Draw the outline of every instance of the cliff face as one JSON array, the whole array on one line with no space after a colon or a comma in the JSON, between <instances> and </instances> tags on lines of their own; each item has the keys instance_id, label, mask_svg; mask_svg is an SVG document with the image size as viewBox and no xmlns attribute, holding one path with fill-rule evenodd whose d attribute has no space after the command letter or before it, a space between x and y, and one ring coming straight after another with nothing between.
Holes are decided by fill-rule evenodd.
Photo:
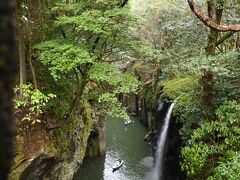
<instances>
[{"instance_id":1,"label":"cliff face","mask_svg":"<svg viewBox=\"0 0 240 180\"><path fill-rule=\"evenodd\" d=\"M137 115L140 121L144 126L148 128L148 134L146 134L145 139L152 148L153 157L155 157L155 153L157 145L158 138L161 131L165 116L170 104L169 102L158 101L154 107L148 104L148 100L145 99L145 97L140 97L137 95L135 95L135 98L131 97L125 98L125 104L130 106L127 106L130 112ZM181 145L181 141L179 133L180 125L176 122L175 118L172 118L170 124L166 143L165 150L165 161L163 173L166 179L180 179L181 175L180 164L180 157L179 159ZM138 104L138 109L132 107L133 104Z\"/></svg>"},{"instance_id":2,"label":"cliff face","mask_svg":"<svg viewBox=\"0 0 240 180\"><path fill-rule=\"evenodd\" d=\"M22 134L18 134L15 138L16 154L9 179L36 180L48 179L71 180L74 174L79 167L86 153L86 151L90 134L94 127L94 120L96 121L97 118L94 113L93 110L87 100L84 100L83 102L81 114L79 115L73 116L59 127L55 129L48 129L44 126L36 128L28 133Z\"/></svg>"},{"instance_id":3,"label":"cliff face","mask_svg":"<svg viewBox=\"0 0 240 180\"><path fill-rule=\"evenodd\" d=\"M130 112L138 116L140 121L148 130L148 134L146 134L145 139L152 148L153 156L155 156L155 153L160 132L161 132L165 116L171 103L167 99L161 100L163 98L162 93L163 91L159 77L161 73L161 69L158 65L154 64L135 63L127 69L136 75L141 82L141 86L137 95L134 94L130 96L126 97L125 96L121 97L122 101ZM171 118L169 129L165 149L165 154L164 175L166 179L180 179L181 176L180 165L179 166L180 161L179 154L180 156L181 141L179 133L180 125L176 122L175 118Z\"/></svg>"},{"instance_id":4,"label":"cliff face","mask_svg":"<svg viewBox=\"0 0 240 180\"><path fill-rule=\"evenodd\" d=\"M88 139L87 146L87 148L85 157L93 157L104 156L106 152L106 140L104 130L104 117L96 117L94 123L93 128Z\"/></svg>"}]
</instances>

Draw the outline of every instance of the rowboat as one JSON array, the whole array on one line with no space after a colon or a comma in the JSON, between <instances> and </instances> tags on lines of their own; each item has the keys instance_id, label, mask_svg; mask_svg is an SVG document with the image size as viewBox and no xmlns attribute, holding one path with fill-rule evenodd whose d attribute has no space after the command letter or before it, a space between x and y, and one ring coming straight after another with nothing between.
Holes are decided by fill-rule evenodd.
<instances>
[{"instance_id":1,"label":"rowboat","mask_svg":"<svg viewBox=\"0 0 240 180\"><path fill-rule=\"evenodd\" d=\"M114 172L121 168L122 164L123 166L124 161L120 160L119 160L113 165L112 170Z\"/></svg>"},{"instance_id":2,"label":"rowboat","mask_svg":"<svg viewBox=\"0 0 240 180\"><path fill-rule=\"evenodd\" d=\"M124 121L124 124L127 125L131 124L133 122L129 119L128 119Z\"/></svg>"}]
</instances>

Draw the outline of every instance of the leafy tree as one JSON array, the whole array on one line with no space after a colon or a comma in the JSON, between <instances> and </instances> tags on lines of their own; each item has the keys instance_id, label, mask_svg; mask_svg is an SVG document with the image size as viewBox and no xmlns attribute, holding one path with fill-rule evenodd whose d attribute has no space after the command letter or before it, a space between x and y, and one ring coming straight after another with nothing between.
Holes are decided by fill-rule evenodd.
<instances>
[{"instance_id":1,"label":"leafy tree","mask_svg":"<svg viewBox=\"0 0 240 180\"><path fill-rule=\"evenodd\" d=\"M34 125L41 123L43 123L43 121L41 120L43 112L47 102L56 96L52 94L45 95L40 91L37 89L33 89L33 86L30 84L26 85L23 85L15 88L15 93L19 92L20 90L22 91L22 95L20 96L16 96L14 100L15 102L15 113L16 115L19 111L23 114L21 118L20 119L24 125L21 130L23 131L27 131L31 129Z\"/></svg>"},{"instance_id":2,"label":"leafy tree","mask_svg":"<svg viewBox=\"0 0 240 180\"><path fill-rule=\"evenodd\" d=\"M237 111L233 111L230 107L235 108L239 99L239 53L238 49L239 39L237 34L239 9L238 1L197 1L199 5L196 5L194 1L181 1L169 1L153 2L162 6L147 7L149 11L143 11L143 17L147 24L139 35L146 39L150 45L152 45L162 52L165 56L158 59L162 72L158 78L158 89L162 90L160 97L166 99L173 99L179 96L178 102L174 108L174 114L182 126L180 131L184 147L182 151L183 158L182 169L187 172L189 179L205 179L209 178L224 179L235 179L238 175L238 171L233 172L235 168L231 166L230 160L238 161L238 156L239 150L233 148L228 144L224 144L222 139L218 141L212 138L216 133L220 136L235 139L238 135L231 133L225 136L222 131L218 131L213 127L221 126L228 127L229 125L219 117L219 113L225 105L229 107L224 110L226 114L238 114ZM194 139L196 133L200 131L205 131L204 128L208 129L211 126L214 130L204 135L203 139ZM221 24L226 24L227 28L237 28L229 32L220 28L226 28ZM189 3L191 9L187 7L187 2ZM191 10L197 15L196 18ZM151 12L157 12L152 15ZM224 146L224 150L220 149ZM226 168L224 172L222 168ZM230 117L226 117L226 120ZM226 156L221 154L227 154Z\"/></svg>"},{"instance_id":3,"label":"leafy tree","mask_svg":"<svg viewBox=\"0 0 240 180\"><path fill-rule=\"evenodd\" d=\"M196 179L208 179L206 178L212 179L214 177L220 179L235 179L239 174L238 170L234 171L232 165L229 161L232 159L237 163L233 166L239 166L239 152L240 148L239 139L240 128L239 124L240 116L239 112L240 105L235 101L226 101L216 112L217 120L206 122L201 125L201 127L195 130L191 138L191 146L184 148L182 152L184 160L182 166L183 170L186 170L189 176ZM228 167L223 171L219 171L226 167Z\"/></svg>"},{"instance_id":4,"label":"leafy tree","mask_svg":"<svg viewBox=\"0 0 240 180\"><path fill-rule=\"evenodd\" d=\"M201 126L199 128L190 132L192 135L188 146L184 147L182 151L183 158L182 169L187 172L188 178L201 179L236 179L237 175L240 173L231 166L230 159L238 164L239 143L237 143L239 127L239 122L238 103L234 99L238 100L239 98L238 93L239 65L237 64L239 53L235 50L236 46L233 46L226 50L230 52L223 52L220 47L222 43L225 44L230 44L229 38L234 38L234 31L238 31L238 25L221 25L221 21L225 23L228 16L223 14L224 11L228 12L227 4L230 2L222 1L207 1L208 12L208 16L206 15L204 10L194 3L194 1L189 0L188 2L192 10L195 14L204 24L210 28L206 50L207 57L196 57L189 59L190 61L185 62L186 67L185 69L183 64L183 69L193 71L203 72L202 80L203 94L202 99L203 111L207 111L209 112L203 117L206 117L197 123ZM229 31L228 27L231 29L229 33L222 34L221 32ZM208 111L210 107L213 111ZM191 116L185 119L191 119Z\"/></svg>"},{"instance_id":5,"label":"leafy tree","mask_svg":"<svg viewBox=\"0 0 240 180\"><path fill-rule=\"evenodd\" d=\"M129 25L133 26L136 20L131 14L126 6L125 1L79 1L81 2L66 3L58 2L52 9L53 13L58 13L55 20L54 25L63 29L65 33L65 37L56 37L56 39L47 41L36 46L38 57L44 65L46 65L56 82L69 79L74 79L75 83L71 84L72 87L76 92L75 96L70 103L67 115L68 116L74 113L83 95L93 95L88 97L96 102L98 98L106 108L106 112L109 114L126 118L127 116L125 111L120 110L121 106L117 100L116 95L120 93L129 93L137 90L137 80L130 75L124 74L116 67L119 58L128 60L133 55L137 53L137 49L142 47L140 41L130 35Z\"/></svg>"}]
</instances>

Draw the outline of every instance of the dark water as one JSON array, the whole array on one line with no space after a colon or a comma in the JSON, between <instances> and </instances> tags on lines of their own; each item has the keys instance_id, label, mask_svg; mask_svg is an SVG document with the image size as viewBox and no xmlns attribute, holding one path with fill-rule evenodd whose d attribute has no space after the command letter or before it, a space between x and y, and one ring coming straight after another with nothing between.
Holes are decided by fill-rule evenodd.
<instances>
[{"instance_id":1,"label":"dark water","mask_svg":"<svg viewBox=\"0 0 240 180\"><path fill-rule=\"evenodd\" d=\"M153 162L150 149L144 141L144 137L147 132L145 128L136 120L132 119L135 123L128 125L130 126L125 126L123 120L114 118L108 118L106 122L106 130L105 128L107 143L107 151L105 157L86 159L84 160L83 164L75 176L73 180L145 180L148 175L151 171ZM125 161L123 165L118 171L112 172L112 166L119 158Z\"/></svg>"}]
</instances>

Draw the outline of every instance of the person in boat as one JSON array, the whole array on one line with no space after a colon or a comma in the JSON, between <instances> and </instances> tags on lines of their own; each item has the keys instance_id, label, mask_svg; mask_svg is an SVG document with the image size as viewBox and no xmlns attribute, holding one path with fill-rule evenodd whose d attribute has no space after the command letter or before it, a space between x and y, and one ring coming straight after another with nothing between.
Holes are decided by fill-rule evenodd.
<instances>
[{"instance_id":1,"label":"person in boat","mask_svg":"<svg viewBox=\"0 0 240 180\"><path fill-rule=\"evenodd\" d=\"M122 160L120 159L118 159L119 164L121 164Z\"/></svg>"},{"instance_id":2,"label":"person in boat","mask_svg":"<svg viewBox=\"0 0 240 180\"><path fill-rule=\"evenodd\" d=\"M113 171L114 172L121 168L121 167L123 163L124 162L120 159L118 159L115 165L112 167Z\"/></svg>"}]
</instances>

